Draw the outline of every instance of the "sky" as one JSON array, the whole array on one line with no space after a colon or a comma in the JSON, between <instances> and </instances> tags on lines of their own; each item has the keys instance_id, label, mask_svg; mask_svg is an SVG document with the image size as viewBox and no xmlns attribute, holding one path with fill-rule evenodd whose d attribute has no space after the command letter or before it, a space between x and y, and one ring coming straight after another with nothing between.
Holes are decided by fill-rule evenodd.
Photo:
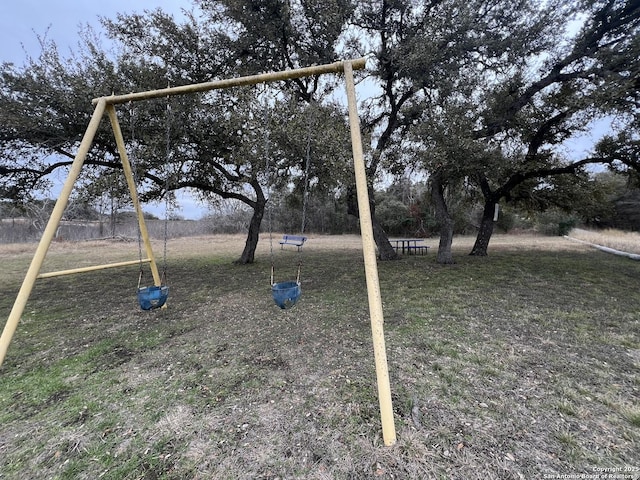
<instances>
[{"instance_id":1,"label":"sky","mask_svg":"<svg viewBox=\"0 0 640 480\"><path fill-rule=\"evenodd\" d=\"M115 18L117 13L140 13L146 10L152 10L158 7L179 17L183 8L189 10L192 5L191 0L1 0L0 5L0 61L7 61L22 64L25 57L25 50L32 55L37 55L39 48L37 37L47 35L48 39L54 40L58 45L62 55L66 55L71 49L75 50L79 39L78 32L81 26L87 24L99 27L98 17Z\"/></svg>"},{"instance_id":2,"label":"sky","mask_svg":"<svg viewBox=\"0 0 640 480\"><path fill-rule=\"evenodd\" d=\"M182 9L191 10L192 0L0 0L0 62L11 62L19 66L23 64L27 54L37 56L40 51L38 36L55 41L62 56L66 56L72 51L78 50L79 37L78 33L83 25L90 24L100 31L99 17L115 18L117 13L138 13L159 8L180 18ZM595 125L589 132L566 143L567 153L571 158L581 157L590 149L593 143L607 127L606 123ZM181 210L173 212L189 219L198 219L207 213L207 208L187 196L181 196ZM147 205L145 209L161 217L164 215L163 206Z\"/></svg>"},{"instance_id":3,"label":"sky","mask_svg":"<svg viewBox=\"0 0 640 480\"><path fill-rule=\"evenodd\" d=\"M192 6L191 0L0 0L0 62L10 62L19 67L23 65L28 55L36 57L40 51L38 37L43 37L56 43L60 53L63 57L69 56L70 52L78 50L79 32L84 25L90 24L100 31L99 17L115 18L117 13L141 13L145 10L153 10L159 8L180 18L182 9L190 10ZM181 199L181 209L172 213L191 219L198 219L207 213L206 207L184 195ZM145 205L144 209L161 217L165 216L163 205ZM55 180L61 185L65 178Z\"/></svg>"}]
</instances>

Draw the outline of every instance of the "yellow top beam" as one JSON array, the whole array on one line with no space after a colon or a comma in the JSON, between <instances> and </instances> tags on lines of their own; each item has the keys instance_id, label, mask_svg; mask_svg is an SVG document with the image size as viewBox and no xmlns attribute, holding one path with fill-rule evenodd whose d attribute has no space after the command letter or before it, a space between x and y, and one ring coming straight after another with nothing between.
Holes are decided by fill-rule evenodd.
<instances>
[{"instance_id":1,"label":"yellow top beam","mask_svg":"<svg viewBox=\"0 0 640 480\"><path fill-rule=\"evenodd\" d=\"M345 63L350 63L353 70L363 69L366 65L365 57L348 61L341 61L329 64L255 75L188 85L128 94L106 96L93 99L91 103L96 104L102 99L108 105L113 105L156 98L194 93L239 86L245 86L317 75L328 73L343 73Z\"/></svg>"}]
</instances>

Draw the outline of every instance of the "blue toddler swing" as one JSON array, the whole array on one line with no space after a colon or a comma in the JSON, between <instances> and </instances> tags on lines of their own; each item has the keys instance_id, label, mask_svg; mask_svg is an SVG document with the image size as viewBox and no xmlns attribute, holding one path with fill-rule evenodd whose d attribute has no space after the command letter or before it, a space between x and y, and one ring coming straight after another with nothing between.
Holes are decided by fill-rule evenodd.
<instances>
[{"instance_id":1,"label":"blue toddler swing","mask_svg":"<svg viewBox=\"0 0 640 480\"><path fill-rule=\"evenodd\" d=\"M272 222L272 217L271 208L269 208L269 236L270 246L271 268L271 273L270 280L273 299L276 305L282 309L287 309L293 307L297 302L301 296L301 284L300 280L302 263L301 248L298 249L298 263L296 279L279 282L274 282L275 274L275 267L273 245ZM305 209L303 206L303 227L304 225Z\"/></svg>"},{"instance_id":2,"label":"blue toddler swing","mask_svg":"<svg viewBox=\"0 0 640 480\"><path fill-rule=\"evenodd\" d=\"M273 300L278 307L284 310L293 307L298 301L302 294L300 278L302 265L301 248L298 248L298 265L296 279L280 282L274 282L275 273L273 244L272 221L272 209L270 206L268 210L269 233L271 264L271 287ZM304 234L306 219L306 213L308 197L308 181L310 169L311 127L311 123L309 120L306 150L306 160L304 180L303 205L302 213L301 230L300 235ZM265 146L267 179L270 175L269 148L268 129L265 129ZM265 125L268 125L268 115L265 113Z\"/></svg>"},{"instance_id":3,"label":"blue toddler swing","mask_svg":"<svg viewBox=\"0 0 640 480\"><path fill-rule=\"evenodd\" d=\"M165 283L167 268L167 264L166 260L167 254L167 234L168 200L165 214L164 229L164 240L163 263L163 267L160 284L161 285L141 286L144 273L142 257L141 237L140 230L138 233L139 251L140 259L140 269L137 290L137 299L142 310L151 310L163 307L165 304L169 294L169 287Z\"/></svg>"},{"instance_id":4,"label":"blue toddler swing","mask_svg":"<svg viewBox=\"0 0 640 480\"><path fill-rule=\"evenodd\" d=\"M301 263L299 263L297 277L295 281L287 281L274 283L274 268L273 263L271 269L271 276L272 294L275 304L282 309L287 309L294 306L300 298L301 294L300 274L301 268Z\"/></svg>"},{"instance_id":5,"label":"blue toddler swing","mask_svg":"<svg viewBox=\"0 0 640 480\"><path fill-rule=\"evenodd\" d=\"M167 256L168 221L169 211L168 186L168 173L165 178L165 209L164 232L163 268L160 285L141 286L144 273L142 255L142 244L140 226L138 226L138 242L140 262L140 269L137 290L137 298L141 309L147 311L163 307L167 300L169 293L169 287L165 283L167 268L167 264L166 260ZM166 125L166 159L168 164L170 156L170 131L171 109L170 104L167 102ZM133 114L131 109L132 122L131 120L132 138L135 141L134 130Z\"/></svg>"},{"instance_id":6,"label":"blue toddler swing","mask_svg":"<svg viewBox=\"0 0 640 480\"><path fill-rule=\"evenodd\" d=\"M167 285L139 287L143 276L143 272L141 269L138 285L137 296L139 304L142 310L150 310L160 308L165 304L169 294L169 288Z\"/></svg>"}]
</instances>

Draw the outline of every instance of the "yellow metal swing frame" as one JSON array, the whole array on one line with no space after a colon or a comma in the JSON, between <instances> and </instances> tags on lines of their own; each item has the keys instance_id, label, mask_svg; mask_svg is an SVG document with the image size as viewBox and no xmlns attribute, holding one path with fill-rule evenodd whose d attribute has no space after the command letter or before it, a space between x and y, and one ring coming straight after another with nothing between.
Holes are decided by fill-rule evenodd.
<instances>
[{"instance_id":1,"label":"yellow metal swing frame","mask_svg":"<svg viewBox=\"0 0 640 480\"><path fill-rule=\"evenodd\" d=\"M394 445L396 438L383 327L384 323L366 175L356 97L353 70L363 69L367 63L364 57L330 64L209 82L135 93L102 97L91 100L95 108L61 192L39 243L0 338L0 367L3 362L9 346L36 280L45 278L137 264L140 260L123 262L44 273L40 271L73 189L103 116L108 115L114 135L138 221L147 257L141 260L150 264L155 286L161 286L161 281L148 233L139 201L132 171L114 106L125 103L208 91L332 73L343 73L345 78L358 204L374 352L383 438L385 445Z\"/></svg>"}]
</instances>

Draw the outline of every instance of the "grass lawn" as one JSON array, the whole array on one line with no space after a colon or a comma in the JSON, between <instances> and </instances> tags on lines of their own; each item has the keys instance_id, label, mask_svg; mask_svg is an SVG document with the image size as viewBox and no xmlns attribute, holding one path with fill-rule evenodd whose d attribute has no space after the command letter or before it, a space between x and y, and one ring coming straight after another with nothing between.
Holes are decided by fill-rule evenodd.
<instances>
[{"instance_id":1,"label":"grass lawn","mask_svg":"<svg viewBox=\"0 0 640 480\"><path fill-rule=\"evenodd\" d=\"M269 244L263 240L254 265L233 266L243 247L243 236L216 236L171 240L168 246L169 309L143 312L136 303L137 266L37 281L0 373L0 479L392 479L533 479L585 474L640 476L640 263L559 238L495 236L487 258L468 257L469 238L454 243L457 265L439 266L433 253L379 264L389 365L398 440L391 448L382 444L363 263L358 237L311 237L303 249L302 299L293 309L282 311L272 304L269 285ZM47 259L44 271L137 258L136 242L54 243ZM6 320L36 245L0 245L0 319ZM297 253L275 249L276 281L295 276Z\"/></svg>"}]
</instances>

